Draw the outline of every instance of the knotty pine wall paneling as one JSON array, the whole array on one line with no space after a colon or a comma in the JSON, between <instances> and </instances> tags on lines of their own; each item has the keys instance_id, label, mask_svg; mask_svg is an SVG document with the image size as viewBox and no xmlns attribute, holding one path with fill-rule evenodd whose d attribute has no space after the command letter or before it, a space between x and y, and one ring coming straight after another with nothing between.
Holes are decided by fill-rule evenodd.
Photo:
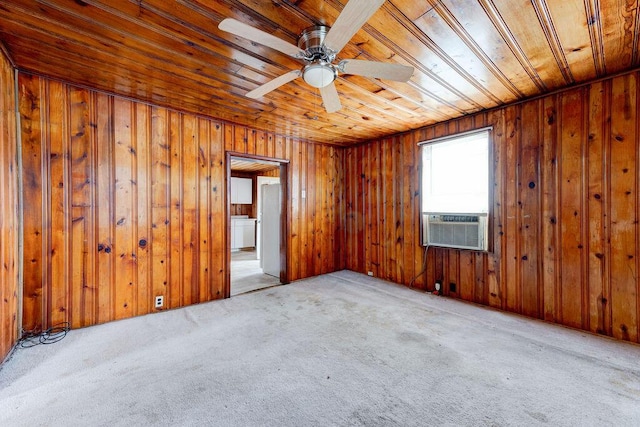
<instances>
[{"instance_id":1,"label":"knotty pine wall paneling","mask_svg":"<svg viewBox=\"0 0 640 427\"><path fill-rule=\"evenodd\" d=\"M225 245L226 221L226 175L225 152L230 151L289 160L290 235L288 243L291 280L343 269L345 264L343 209L344 161L342 149L293 139L137 102L20 72L18 79L25 208L24 216L25 268L23 321L25 329L39 329L67 320L76 328L153 312L155 295L164 295L164 309L179 307L224 297L228 258Z\"/></svg>"},{"instance_id":2,"label":"knotty pine wall paneling","mask_svg":"<svg viewBox=\"0 0 640 427\"><path fill-rule=\"evenodd\" d=\"M428 270L411 285L417 288L431 290L436 279L442 281L446 295L634 342L639 342L640 286L637 277L640 259L640 145L639 72L626 74L522 103L427 127L411 132L345 149L346 185L347 268L407 285L422 268L423 249L420 245L419 149L416 144L424 140L486 126L493 126L493 155L491 251L487 253L430 247L426 258ZM449 283L456 283L456 292L450 292Z\"/></svg>"},{"instance_id":3,"label":"knotty pine wall paneling","mask_svg":"<svg viewBox=\"0 0 640 427\"><path fill-rule=\"evenodd\" d=\"M19 289L19 243L18 180L17 151L15 109L15 78L13 66L3 52L0 45L0 363L4 360L18 340L19 331L18 312L20 299L18 295Z\"/></svg>"}]
</instances>

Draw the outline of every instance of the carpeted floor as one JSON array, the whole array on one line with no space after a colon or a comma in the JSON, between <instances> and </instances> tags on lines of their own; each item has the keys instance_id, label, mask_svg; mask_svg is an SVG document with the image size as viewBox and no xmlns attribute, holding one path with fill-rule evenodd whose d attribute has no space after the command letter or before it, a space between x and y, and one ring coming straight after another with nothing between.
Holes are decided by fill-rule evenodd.
<instances>
[{"instance_id":1,"label":"carpeted floor","mask_svg":"<svg viewBox=\"0 0 640 427\"><path fill-rule=\"evenodd\" d=\"M0 371L0 426L51 426L212 425L229 426L386 426L458 425L640 426L640 347L411 290L351 272L343 271L214 302L73 331L58 344L18 350Z\"/></svg>"}]
</instances>

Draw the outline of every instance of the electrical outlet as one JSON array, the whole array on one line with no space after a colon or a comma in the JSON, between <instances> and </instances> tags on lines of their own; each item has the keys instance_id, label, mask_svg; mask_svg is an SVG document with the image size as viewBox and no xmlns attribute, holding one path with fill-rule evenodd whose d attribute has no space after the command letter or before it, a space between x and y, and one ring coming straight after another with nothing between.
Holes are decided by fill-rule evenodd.
<instances>
[{"instance_id":1,"label":"electrical outlet","mask_svg":"<svg viewBox=\"0 0 640 427\"><path fill-rule=\"evenodd\" d=\"M374 275L373 271L368 271L368 276L374 276Z\"/></svg>"},{"instance_id":2,"label":"electrical outlet","mask_svg":"<svg viewBox=\"0 0 640 427\"><path fill-rule=\"evenodd\" d=\"M164 297L162 296L156 296L155 299L155 308L159 308L163 307L164 303Z\"/></svg>"}]
</instances>

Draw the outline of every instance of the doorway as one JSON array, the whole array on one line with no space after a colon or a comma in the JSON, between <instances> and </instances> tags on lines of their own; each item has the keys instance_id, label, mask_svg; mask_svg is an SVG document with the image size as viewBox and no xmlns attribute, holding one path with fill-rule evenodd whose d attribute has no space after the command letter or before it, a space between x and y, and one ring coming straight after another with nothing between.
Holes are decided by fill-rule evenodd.
<instances>
[{"instance_id":1,"label":"doorway","mask_svg":"<svg viewBox=\"0 0 640 427\"><path fill-rule=\"evenodd\" d=\"M286 251L287 215L286 203L287 193L287 161L235 153L227 153L227 203L228 211L227 254L226 297L238 295L282 284L288 283Z\"/></svg>"}]
</instances>

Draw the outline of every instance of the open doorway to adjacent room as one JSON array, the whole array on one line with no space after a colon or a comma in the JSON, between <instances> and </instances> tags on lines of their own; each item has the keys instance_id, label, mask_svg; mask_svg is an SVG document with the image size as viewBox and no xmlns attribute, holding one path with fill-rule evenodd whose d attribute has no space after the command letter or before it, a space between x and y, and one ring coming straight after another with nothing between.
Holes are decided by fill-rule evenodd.
<instances>
[{"instance_id":1,"label":"open doorway to adjacent room","mask_svg":"<svg viewBox=\"0 0 640 427\"><path fill-rule=\"evenodd\" d=\"M284 202L286 195L286 163L276 160L230 153L228 157L229 225L229 297L277 285L286 282L286 253L282 236L286 226Z\"/></svg>"}]
</instances>

